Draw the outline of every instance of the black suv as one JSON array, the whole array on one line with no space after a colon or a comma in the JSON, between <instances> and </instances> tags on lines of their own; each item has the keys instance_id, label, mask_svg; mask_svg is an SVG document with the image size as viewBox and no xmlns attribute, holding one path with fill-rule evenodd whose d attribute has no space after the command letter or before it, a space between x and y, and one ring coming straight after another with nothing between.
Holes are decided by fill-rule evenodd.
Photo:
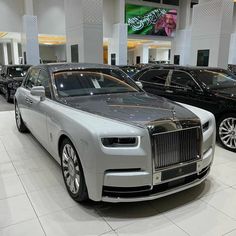
<instances>
[{"instance_id":1,"label":"black suv","mask_svg":"<svg viewBox=\"0 0 236 236\"><path fill-rule=\"evenodd\" d=\"M153 66L142 70L133 76L134 80L142 82L143 89L147 92L168 98L178 102L180 102L195 106L212 112L215 116L217 124L217 140L227 149L236 152L236 76L227 70L216 68L184 67L183 66L171 66Z\"/></svg>"},{"instance_id":2,"label":"black suv","mask_svg":"<svg viewBox=\"0 0 236 236\"><path fill-rule=\"evenodd\" d=\"M2 66L2 68L0 78L0 92L2 92L5 96L7 102L10 102L11 99L13 99L15 93L17 88L20 86L23 80L23 79L27 72L30 67L30 65L5 65L7 66Z\"/></svg>"}]
</instances>

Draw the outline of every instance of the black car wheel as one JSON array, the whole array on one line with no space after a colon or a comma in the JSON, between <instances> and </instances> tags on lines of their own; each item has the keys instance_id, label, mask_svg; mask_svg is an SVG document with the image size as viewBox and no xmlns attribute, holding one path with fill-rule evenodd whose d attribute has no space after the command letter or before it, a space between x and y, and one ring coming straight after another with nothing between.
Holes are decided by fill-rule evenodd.
<instances>
[{"instance_id":1,"label":"black car wheel","mask_svg":"<svg viewBox=\"0 0 236 236\"><path fill-rule=\"evenodd\" d=\"M17 102L15 105L15 118L17 127L19 131L19 132L24 133L26 133L28 130L22 119L19 108Z\"/></svg>"},{"instance_id":2,"label":"black car wheel","mask_svg":"<svg viewBox=\"0 0 236 236\"><path fill-rule=\"evenodd\" d=\"M61 164L62 172L65 184L68 191L70 195L75 201L80 202L88 200L88 196L87 189L84 176L82 167L77 153L73 145L70 140L66 138L63 141L60 148Z\"/></svg>"},{"instance_id":3,"label":"black car wheel","mask_svg":"<svg viewBox=\"0 0 236 236\"><path fill-rule=\"evenodd\" d=\"M227 114L220 118L217 125L217 135L218 141L222 144L224 148L231 151L236 152L236 114Z\"/></svg>"}]
</instances>

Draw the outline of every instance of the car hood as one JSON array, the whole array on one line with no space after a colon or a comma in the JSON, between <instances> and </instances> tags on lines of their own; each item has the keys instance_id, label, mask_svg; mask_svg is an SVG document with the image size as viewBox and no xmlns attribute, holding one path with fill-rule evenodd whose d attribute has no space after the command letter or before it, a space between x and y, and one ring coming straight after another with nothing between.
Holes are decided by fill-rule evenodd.
<instances>
[{"instance_id":1,"label":"car hood","mask_svg":"<svg viewBox=\"0 0 236 236\"><path fill-rule=\"evenodd\" d=\"M196 115L189 110L176 103L170 101L164 98L144 93L123 93L121 94L98 95L79 97L68 98L61 100L65 105L91 113L105 117L141 126L154 125L158 122L163 124L167 122L168 123L178 124L182 127L189 127L199 125L200 121Z\"/></svg>"}]
</instances>

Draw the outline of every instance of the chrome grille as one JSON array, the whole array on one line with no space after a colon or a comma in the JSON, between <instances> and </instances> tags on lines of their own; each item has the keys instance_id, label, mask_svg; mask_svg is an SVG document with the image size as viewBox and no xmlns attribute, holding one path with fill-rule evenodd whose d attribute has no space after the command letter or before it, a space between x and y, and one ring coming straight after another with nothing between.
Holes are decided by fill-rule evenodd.
<instances>
[{"instance_id":1,"label":"chrome grille","mask_svg":"<svg viewBox=\"0 0 236 236\"><path fill-rule=\"evenodd\" d=\"M201 147L201 128L193 128L177 131L157 134L153 134L152 136L153 150L155 169L161 168L177 164L196 160L201 158L201 152L200 154Z\"/></svg>"}]
</instances>

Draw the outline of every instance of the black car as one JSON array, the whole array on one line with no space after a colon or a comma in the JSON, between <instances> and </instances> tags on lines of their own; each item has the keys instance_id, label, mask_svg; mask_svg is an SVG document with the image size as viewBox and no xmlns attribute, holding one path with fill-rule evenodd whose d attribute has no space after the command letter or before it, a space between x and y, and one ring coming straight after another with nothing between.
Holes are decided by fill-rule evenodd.
<instances>
[{"instance_id":1,"label":"black car","mask_svg":"<svg viewBox=\"0 0 236 236\"><path fill-rule=\"evenodd\" d=\"M217 140L227 149L236 152L236 76L227 70L216 68L184 67L171 65L173 66L153 66L142 70L132 77L134 80L142 82L143 88L147 92L168 98L178 102L184 103L205 109L213 113L215 116L217 123Z\"/></svg>"},{"instance_id":2,"label":"black car","mask_svg":"<svg viewBox=\"0 0 236 236\"><path fill-rule=\"evenodd\" d=\"M135 75L138 72L144 68L151 65L148 64L139 64L135 65L123 65L117 66L128 75L131 77Z\"/></svg>"},{"instance_id":3,"label":"black car","mask_svg":"<svg viewBox=\"0 0 236 236\"><path fill-rule=\"evenodd\" d=\"M0 78L0 92L4 94L7 102L10 102L11 99L13 99L15 93L17 88L20 86L23 80L23 79L27 72L30 67L30 65L5 65L7 66L2 66L2 68Z\"/></svg>"}]
</instances>

